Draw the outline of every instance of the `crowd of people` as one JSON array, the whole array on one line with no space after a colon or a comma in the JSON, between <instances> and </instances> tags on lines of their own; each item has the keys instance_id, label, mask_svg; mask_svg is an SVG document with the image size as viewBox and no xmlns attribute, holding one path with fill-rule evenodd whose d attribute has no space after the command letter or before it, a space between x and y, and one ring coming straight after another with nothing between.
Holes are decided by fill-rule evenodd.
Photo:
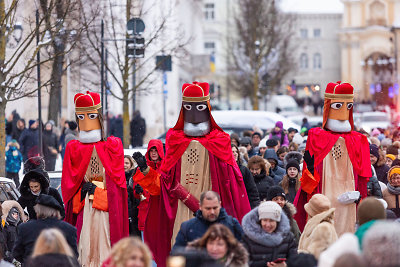
<instances>
[{"instance_id":1,"label":"crowd of people","mask_svg":"<svg viewBox=\"0 0 400 267\"><path fill-rule=\"evenodd\" d=\"M199 207L192 219L183 222L171 242L172 249L167 266L361 266L369 267L382 266L400 266L400 157L400 131L396 129L375 129L371 132L359 131L367 137L370 144L370 159L373 176L368 181L368 197L360 201L357 207L357 224L355 232L339 235L335 229L335 211L329 198L322 194L314 194L304 207L308 217L306 225L301 231L295 218L296 210L294 203L301 184L304 156L309 126L305 120L300 132L293 128L284 129L282 122L277 122L274 128L265 133L258 129L246 131L240 138L236 133L231 135L232 156L236 162L242 175L251 209L240 221L230 215L221 204L221 197L217 192L206 190L200 194ZM8 266L7 262L20 262L24 266L78 266L77 229L64 221L65 211L64 203L58 191L50 186L47 171L54 170L55 160L59 153L63 154L66 144L78 136L77 125L74 121L67 122L59 138L54 132L52 121L45 124L43 133L44 157L40 159L35 151L38 129L38 121L29 121L29 128L25 130L25 122L14 112L7 122L7 138L6 167L7 177L13 178L22 196L16 201L4 201L1 206L2 221L0 239L0 266ZM124 155L124 166L128 198L129 230L130 237L125 238L116 243L102 266L153 266L151 251L142 240L149 208L150 193L137 183L138 177L149 170L159 171L163 163L165 150L161 141L153 139L148 144L144 159L135 155ZM23 161L24 176L21 182L18 176ZM137 113L137 123L144 124Z\"/></svg>"}]
</instances>

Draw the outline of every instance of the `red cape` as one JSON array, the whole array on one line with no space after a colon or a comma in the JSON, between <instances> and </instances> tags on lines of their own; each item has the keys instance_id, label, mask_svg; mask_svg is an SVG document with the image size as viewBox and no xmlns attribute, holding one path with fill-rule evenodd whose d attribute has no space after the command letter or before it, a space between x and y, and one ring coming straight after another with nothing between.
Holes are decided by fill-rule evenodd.
<instances>
[{"instance_id":1,"label":"red cape","mask_svg":"<svg viewBox=\"0 0 400 267\"><path fill-rule=\"evenodd\" d=\"M165 266L167 258L171 249L171 239L179 200L170 195L169 191L176 183L180 182L181 174L181 157L191 140L198 140L209 152L210 171L212 190L220 194L222 205L226 210L228 214L236 218L241 221L242 217L251 210L243 180L241 173L231 151L230 140L229 135L216 127L204 137L187 137L182 130L170 129L167 134L166 145L166 154L161 169L161 176L160 180L161 190L161 196L152 196L150 200L149 212L146 221L144 236L145 241L148 244L159 267Z\"/></svg>"},{"instance_id":2,"label":"red cape","mask_svg":"<svg viewBox=\"0 0 400 267\"><path fill-rule=\"evenodd\" d=\"M312 196L317 193L321 193L321 185L320 180L322 176L322 166L323 160L330 151L338 139L340 137L344 138L348 152L350 160L353 166L353 170L355 179L355 190L359 191L363 198L367 196L367 186L368 179L372 176L370 158L368 139L363 135L357 132L352 131L348 133L338 133L325 130L321 128L312 128L309 132L307 140L306 148L314 158L314 174L312 179L308 178L312 175L308 171L306 162L303 162L303 172L301 180L301 186L296 196L294 203L297 209L295 217L300 229L303 230L306 222L307 215L304 206Z\"/></svg>"},{"instance_id":3,"label":"red cape","mask_svg":"<svg viewBox=\"0 0 400 267\"><path fill-rule=\"evenodd\" d=\"M65 204L66 216L64 220L77 227L79 240L80 233L82 225L82 220L83 210L77 215L72 213L72 198L78 191L84 181L84 176L89 164L94 146L105 169L107 194L109 209L110 236L111 244L115 243L120 239L129 235L128 222L127 195L125 175L123 162L124 156L122 144L120 139L115 137L110 137L105 141L101 141L96 143L86 144L82 143L77 140L72 140L67 144L64 158L61 185L63 200Z\"/></svg>"}]
</instances>

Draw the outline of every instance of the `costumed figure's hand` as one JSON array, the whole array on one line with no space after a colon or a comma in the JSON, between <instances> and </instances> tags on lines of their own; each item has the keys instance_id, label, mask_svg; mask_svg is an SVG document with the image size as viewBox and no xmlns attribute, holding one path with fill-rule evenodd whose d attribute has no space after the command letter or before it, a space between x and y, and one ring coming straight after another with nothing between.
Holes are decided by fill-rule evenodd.
<instances>
[{"instance_id":1,"label":"costumed figure's hand","mask_svg":"<svg viewBox=\"0 0 400 267\"><path fill-rule=\"evenodd\" d=\"M312 175L314 175L314 156L311 156L308 150L306 150L304 154L304 157L303 158L307 165L307 168Z\"/></svg>"},{"instance_id":2,"label":"costumed figure's hand","mask_svg":"<svg viewBox=\"0 0 400 267\"><path fill-rule=\"evenodd\" d=\"M135 193L139 195L143 193L143 188L138 184L136 184L134 190L135 188Z\"/></svg>"},{"instance_id":3,"label":"costumed figure's hand","mask_svg":"<svg viewBox=\"0 0 400 267\"><path fill-rule=\"evenodd\" d=\"M90 182L85 183L82 187L81 192L81 201L83 201L87 193L89 193L89 195L93 195L96 187L97 187L97 186Z\"/></svg>"},{"instance_id":4,"label":"costumed figure's hand","mask_svg":"<svg viewBox=\"0 0 400 267\"><path fill-rule=\"evenodd\" d=\"M142 172L144 172L147 168L146 158L139 152L135 152L134 154L133 152L132 158L135 160L139 167Z\"/></svg>"}]
</instances>

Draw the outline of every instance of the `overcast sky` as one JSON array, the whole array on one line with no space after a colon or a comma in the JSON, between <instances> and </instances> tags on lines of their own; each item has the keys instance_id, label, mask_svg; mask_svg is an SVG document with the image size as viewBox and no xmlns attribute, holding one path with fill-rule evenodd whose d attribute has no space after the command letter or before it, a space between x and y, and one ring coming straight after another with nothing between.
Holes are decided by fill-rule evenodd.
<instances>
[{"instance_id":1,"label":"overcast sky","mask_svg":"<svg viewBox=\"0 0 400 267\"><path fill-rule=\"evenodd\" d=\"M290 12L311 13L343 13L343 3L339 0L281 0L281 4L282 8L285 12Z\"/></svg>"}]
</instances>

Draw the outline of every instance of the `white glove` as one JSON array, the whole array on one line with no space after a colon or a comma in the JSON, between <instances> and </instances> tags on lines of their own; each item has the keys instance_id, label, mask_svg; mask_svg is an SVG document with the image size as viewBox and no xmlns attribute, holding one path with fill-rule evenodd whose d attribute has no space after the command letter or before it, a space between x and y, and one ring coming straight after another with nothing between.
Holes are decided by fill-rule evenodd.
<instances>
[{"instance_id":1,"label":"white glove","mask_svg":"<svg viewBox=\"0 0 400 267\"><path fill-rule=\"evenodd\" d=\"M358 191L348 191L350 192L346 192L338 196L337 199L341 204L352 204L360 198L360 192Z\"/></svg>"}]
</instances>

